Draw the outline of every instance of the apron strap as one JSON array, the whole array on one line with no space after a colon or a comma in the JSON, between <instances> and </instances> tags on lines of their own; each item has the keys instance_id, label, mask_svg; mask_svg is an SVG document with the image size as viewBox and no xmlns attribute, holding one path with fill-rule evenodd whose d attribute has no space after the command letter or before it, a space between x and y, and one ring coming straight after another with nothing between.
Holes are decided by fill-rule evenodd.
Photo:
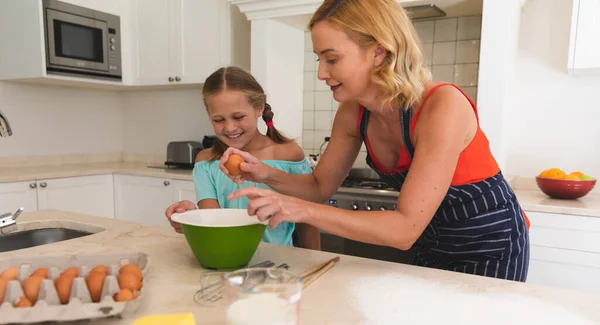
<instances>
[{"instance_id":1,"label":"apron strap","mask_svg":"<svg viewBox=\"0 0 600 325\"><path fill-rule=\"evenodd\" d=\"M410 133L410 126L412 119L412 108L408 108L410 109L406 110L401 109L400 117L402 129L402 133L403 141L405 148L411 160L413 160L414 152L415 150L411 140Z\"/></svg>"}]
</instances>

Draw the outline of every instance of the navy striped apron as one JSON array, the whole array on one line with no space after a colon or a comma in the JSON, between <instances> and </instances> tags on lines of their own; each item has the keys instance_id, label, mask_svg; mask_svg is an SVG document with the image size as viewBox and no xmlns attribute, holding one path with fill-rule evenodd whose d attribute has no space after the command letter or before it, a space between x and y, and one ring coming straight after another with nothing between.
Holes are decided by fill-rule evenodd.
<instances>
[{"instance_id":1,"label":"navy striped apron","mask_svg":"<svg viewBox=\"0 0 600 325\"><path fill-rule=\"evenodd\" d=\"M529 261L529 240L528 231L521 207L514 193L500 171L498 174L476 183L450 187L446 195L431 221L413 247L413 253L410 263L415 265L510 280L525 282L527 277ZM400 191L408 171L392 174L386 174L378 171L367 150L366 162L388 185ZM414 153L414 147L410 139L410 122L412 118L412 108L407 111L401 110L400 119L404 145L412 161ZM369 111L364 108L360 123L361 137L365 142Z\"/></svg>"}]
</instances>

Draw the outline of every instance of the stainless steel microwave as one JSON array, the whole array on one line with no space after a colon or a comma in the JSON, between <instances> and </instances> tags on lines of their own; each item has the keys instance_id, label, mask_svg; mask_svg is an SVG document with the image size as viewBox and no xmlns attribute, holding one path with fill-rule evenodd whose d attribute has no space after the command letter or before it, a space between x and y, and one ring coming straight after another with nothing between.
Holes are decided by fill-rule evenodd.
<instances>
[{"instance_id":1,"label":"stainless steel microwave","mask_svg":"<svg viewBox=\"0 0 600 325\"><path fill-rule=\"evenodd\" d=\"M44 29L45 33L46 65L47 73L82 77L95 78L117 81L122 81L121 36L120 17L110 14L54 0L43 0Z\"/></svg>"}]
</instances>

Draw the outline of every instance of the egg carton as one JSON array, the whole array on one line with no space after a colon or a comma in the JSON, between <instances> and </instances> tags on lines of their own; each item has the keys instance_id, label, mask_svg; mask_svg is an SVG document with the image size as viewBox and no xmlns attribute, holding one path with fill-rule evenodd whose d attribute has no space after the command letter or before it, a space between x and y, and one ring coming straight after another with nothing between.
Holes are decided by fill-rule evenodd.
<instances>
[{"instance_id":1,"label":"egg carton","mask_svg":"<svg viewBox=\"0 0 600 325\"><path fill-rule=\"evenodd\" d=\"M6 289L4 301L0 306L0 324L27 324L51 321L64 321L87 320L117 316L121 318L131 317L139 307L144 297L145 276L149 261L147 254L136 252L127 253L92 255L69 255L34 257L19 257L0 260L0 273L8 268L15 267L19 269L18 279L9 282ZM126 264L133 264L139 267L144 275L141 289L137 298L126 302L116 302L112 296L120 290L117 279L120 267ZM31 307L18 308L13 305L24 294L22 284L37 268L48 268L48 278L42 282L37 302ZM100 302L93 302L84 279L96 265L105 265L109 267L109 272L103 284ZM78 277L74 279L68 303L63 305L60 302L53 282L69 267L76 267L80 270Z\"/></svg>"}]
</instances>

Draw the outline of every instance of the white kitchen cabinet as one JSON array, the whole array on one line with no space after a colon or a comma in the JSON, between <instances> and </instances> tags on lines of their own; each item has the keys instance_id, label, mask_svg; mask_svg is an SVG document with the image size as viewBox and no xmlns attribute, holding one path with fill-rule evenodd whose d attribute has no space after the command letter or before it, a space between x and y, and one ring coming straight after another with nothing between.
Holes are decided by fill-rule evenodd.
<instances>
[{"instance_id":1,"label":"white kitchen cabinet","mask_svg":"<svg viewBox=\"0 0 600 325\"><path fill-rule=\"evenodd\" d=\"M27 182L22 182L0 183L0 215L9 212L13 213L20 207L24 207L26 211L38 211L37 198L37 185L35 181L25 181Z\"/></svg>"},{"instance_id":2,"label":"white kitchen cabinet","mask_svg":"<svg viewBox=\"0 0 600 325\"><path fill-rule=\"evenodd\" d=\"M600 293L600 218L592 217L525 211L531 222L530 237L531 253L529 271L527 282L584 291Z\"/></svg>"},{"instance_id":3,"label":"white kitchen cabinet","mask_svg":"<svg viewBox=\"0 0 600 325\"><path fill-rule=\"evenodd\" d=\"M113 174L107 174L105 175L98 175L78 177L60 178L37 181L37 197L39 210L48 209L54 209L110 218L114 218Z\"/></svg>"},{"instance_id":4,"label":"white kitchen cabinet","mask_svg":"<svg viewBox=\"0 0 600 325\"><path fill-rule=\"evenodd\" d=\"M568 68L570 74L600 74L600 0L573 0L570 39L569 45Z\"/></svg>"},{"instance_id":5,"label":"white kitchen cabinet","mask_svg":"<svg viewBox=\"0 0 600 325\"><path fill-rule=\"evenodd\" d=\"M113 174L50 179L21 182L0 183L0 212L13 212L19 207L23 206L27 212L45 209L54 209L110 218L114 218Z\"/></svg>"},{"instance_id":6,"label":"white kitchen cabinet","mask_svg":"<svg viewBox=\"0 0 600 325\"><path fill-rule=\"evenodd\" d=\"M127 4L130 15L130 28L132 44L130 54L132 82L133 86L196 84L203 83L208 75L221 66L234 64L249 68L250 56L250 30L249 23L241 13L227 1L221 0L129 0Z\"/></svg>"},{"instance_id":7,"label":"white kitchen cabinet","mask_svg":"<svg viewBox=\"0 0 600 325\"><path fill-rule=\"evenodd\" d=\"M173 202L173 192L171 184L171 179L124 175L115 175L115 204L116 218L118 219L142 223L151 225L166 226L170 224L165 216L165 211L169 205Z\"/></svg>"},{"instance_id":8,"label":"white kitchen cabinet","mask_svg":"<svg viewBox=\"0 0 600 325\"><path fill-rule=\"evenodd\" d=\"M187 200L196 203L196 197L195 188L193 182L191 181L173 180L173 197L172 202L178 202L183 200Z\"/></svg>"}]
</instances>

